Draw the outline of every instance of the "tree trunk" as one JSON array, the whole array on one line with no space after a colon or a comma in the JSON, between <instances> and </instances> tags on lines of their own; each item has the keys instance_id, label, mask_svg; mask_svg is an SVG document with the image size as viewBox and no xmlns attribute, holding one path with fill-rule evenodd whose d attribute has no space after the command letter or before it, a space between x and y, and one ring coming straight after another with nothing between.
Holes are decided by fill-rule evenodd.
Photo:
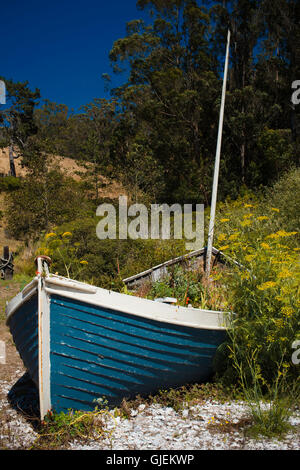
<instances>
[{"instance_id":1,"label":"tree trunk","mask_svg":"<svg viewBox=\"0 0 300 470\"><path fill-rule=\"evenodd\" d=\"M16 173L14 160L13 149L12 145L10 145L9 150L9 154L10 172L10 176L16 177Z\"/></svg>"},{"instance_id":2,"label":"tree trunk","mask_svg":"<svg viewBox=\"0 0 300 470\"><path fill-rule=\"evenodd\" d=\"M240 149L241 157L241 170L242 182L244 185L245 181L245 143L243 142Z\"/></svg>"}]
</instances>

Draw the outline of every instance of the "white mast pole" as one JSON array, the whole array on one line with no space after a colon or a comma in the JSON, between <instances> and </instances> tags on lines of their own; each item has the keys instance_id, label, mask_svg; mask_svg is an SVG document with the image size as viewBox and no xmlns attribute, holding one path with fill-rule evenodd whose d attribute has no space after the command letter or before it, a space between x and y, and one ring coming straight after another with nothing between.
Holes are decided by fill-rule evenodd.
<instances>
[{"instance_id":1,"label":"white mast pole","mask_svg":"<svg viewBox=\"0 0 300 470\"><path fill-rule=\"evenodd\" d=\"M0 80L0 104L6 104L6 86L4 81Z\"/></svg>"},{"instance_id":2,"label":"white mast pole","mask_svg":"<svg viewBox=\"0 0 300 470\"><path fill-rule=\"evenodd\" d=\"M230 30L228 30L227 40L226 55L225 61L223 83L221 104L219 121L218 136L216 152L215 161L212 195L210 218L209 228L208 235L208 240L206 260L206 269L207 277L211 276L210 275L213 240L215 217L217 194L219 172L221 147L223 124L226 89L228 66L229 53L230 41Z\"/></svg>"}]
</instances>

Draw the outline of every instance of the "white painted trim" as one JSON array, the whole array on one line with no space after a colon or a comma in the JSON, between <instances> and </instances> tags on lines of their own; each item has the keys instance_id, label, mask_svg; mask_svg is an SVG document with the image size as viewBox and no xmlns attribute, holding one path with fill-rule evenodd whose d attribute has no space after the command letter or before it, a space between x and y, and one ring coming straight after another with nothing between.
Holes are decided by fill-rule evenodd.
<instances>
[{"instance_id":1,"label":"white painted trim","mask_svg":"<svg viewBox=\"0 0 300 470\"><path fill-rule=\"evenodd\" d=\"M50 383L50 317L49 298L44 286L44 279L42 275L43 272L42 259L38 257L38 273L37 277L38 279L38 333L39 355L39 389L40 411L40 416L42 420L51 408Z\"/></svg>"},{"instance_id":2,"label":"white painted trim","mask_svg":"<svg viewBox=\"0 0 300 470\"><path fill-rule=\"evenodd\" d=\"M97 287L92 286L88 284L82 283L66 278L59 277L55 278L50 276L46 278L48 283L60 286L60 287L73 288L79 291L91 293L96 293L97 291Z\"/></svg>"},{"instance_id":3,"label":"white painted trim","mask_svg":"<svg viewBox=\"0 0 300 470\"><path fill-rule=\"evenodd\" d=\"M9 302L6 306L5 313L6 311L6 324L8 324L10 318L20 306L26 302L37 292L38 286L37 278L34 278L26 287Z\"/></svg>"},{"instance_id":4,"label":"white painted trim","mask_svg":"<svg viewBox=\"0 0 300 470\"><path fill-rule=\"evenodd\" d=\"M95 288L95 292L91 291L85 292L81 291L80 286L81 283L77 281L73 282L65 278L57 278L55 283L53 283L53 277L45 277L45 289L49 295L60 295L67 298L73 299L92 305L118 311L132 315L162 322L175 324L199 329L216 330L226 330L227 319L227 313L225 312L183 307L174 305L165 304L151 300L107 290L100 288Z\"/></svg>"}]
</instances>

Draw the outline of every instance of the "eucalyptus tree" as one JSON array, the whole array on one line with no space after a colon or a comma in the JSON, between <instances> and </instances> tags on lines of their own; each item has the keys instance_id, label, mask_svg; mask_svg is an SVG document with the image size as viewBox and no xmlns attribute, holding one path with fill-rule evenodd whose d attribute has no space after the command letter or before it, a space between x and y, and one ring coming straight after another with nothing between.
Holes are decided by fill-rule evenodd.
<instances>
[{"instance_id":1,"label":"eucalyptus tree","mask_svg":"<svg viewBox=\"0 0 300 470\"><path fill-rule=\"evenodd\" d=\"M110 56L115 71L119 73L126 69L128 73L128 81L113 92L121 102L123 118L129 121L133 132L132 139L134 143L137 134L139 144L146 145L151 151L151 156L162 169L164 182L160 197L166 200L178 199L192 202L207 201L210 185L210 170L214 157L215 140L211 137L217 126L217 111L214 104L220 93L220 82L215 70L208 40L210 19L205 9L193 0L182 0L156 1L138 0L137 5L140 9L149 11L151 20L148 25L142 20L136 20L128 23L126 37L119 39L114 43Z\"/></svg>"},{"instance_id":2,"label":"eucalyptus tree","mask_svg":"<svg viewBox=\"0 0 300 470\"><path fill-rule=\"evenodd\" d=\"M37 127L34 120L34 111L40 97L40 93L38 89L31 91L27 82L15 82L9 79L4 79L6 85L7 97L7 105L0 112L0 124L3 137L2 146L9 146L10 172L12 176L16 176L16 172L15 168L14 159L22 156L22 163L25 163L24 154L27 148L29 137L37 133ZM17 155L14 155L15 148L17 151Z\"/></svg>"},{"instance_id":3,"label":"eucalyptus tree","mask_svg":"<svg viewBox=\"0 0 300 470\"><path fill-rule=\"evenodd\" d=\"M300 109L291 102L292 85L295 80L300 80L300 4L298 0L263 0L262 7L265 20L265 33L263 45L263 65L261 73L261 78L268 88L274 105L278 106L281 112L276 115L273 122L273 126L280 129L285 127L290 129L294 148L295 163L299 162L300 152L299 148L300 138Z\"/></svg>"},{"instance_id":4,"label":"eucalyptus tree","mask_svg":"<svg viewBox=\"0 0 300 470\"><path fill-rule=\"evenodd\" d=\"M116 124L116 102L114 99L110 100L102 99L96 99L81 108L81 113L73 117L73 128L78 127L82 138L75 143L77 150L77 156L86 167L87 171L84 178L90 177L94 190L94 197L98 200L102 176L111 176L112 169L110 156L112 143L112 137Z\"/></svg>"},{"instance_id":5,"label":"eucalyptus tree","mask_svg":"<svg viewBox=\"0 0 300 470\"><path fill-rule=\"evenodd\" d=\"M254 188L262 184L268 184L275 178L279 177L283 169L288 167L296 154L296 148L291 148L291 127L294 134L296 128L295 119L297 110L293 109L290 102L292 77L297 69L296 61L297 37L299 30L299 3L294 0L208 0L204 2L209 6L212 19L212 35L213 51L216 57L220 57L220 45L229 27L232 34L229 81L224 127L224 159L232 170L231 178L239 178L241 182L250 187Z\"/></svg>"}]
</instances>

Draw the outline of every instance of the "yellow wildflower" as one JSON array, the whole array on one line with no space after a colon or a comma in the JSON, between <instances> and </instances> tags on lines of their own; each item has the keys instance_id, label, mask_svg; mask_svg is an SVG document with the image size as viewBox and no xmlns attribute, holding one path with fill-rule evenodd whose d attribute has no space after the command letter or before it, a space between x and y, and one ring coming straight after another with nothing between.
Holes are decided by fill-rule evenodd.
<instances>
[{"instance_id":1,"label":"yellow wildflower","mask_svg":"<svg viewBox=\"0 0 300 470\"><path fill-rule=\"evenodd\" d=\"M281 211L277 208L273 208L273 207L270 209L276 212L280 212Z\"/></svg>"},{"instance_id":2,"label":"yellow wildflower","mask_svg":"<svg viewBox=\"0 0 300 470\"><path fill-rule=\"evenodd\" d=\"M278 235L274 233L268 235L267 234L266 239L273 239L278 238Z\"/></svg>"},{"instance_id":3,"label":"yellow wildflower","mask_svg":"<svg viewBox=\"0 0 300 470\"><path fill-rule=\"evenodd\" d=\"M70 232L64 232L62 236L63 237L72 236L72 233Z\"/></svg>"},{"instance_id":4,"label":"yellow wildflower","mask_svg":"<svg viewBox=\"0 0 300 470\"><path fill-rule=\"evenodd\" d=\"M271 248L269 244L262 242L261 245L262 248L266 249L270 249Z\"/></svg>"},{"instance_id":5,"label":"yellow wildflower","mask_svg":"<svg viewBox=\"0 0 300 470\"><path fill-rule=\"evenodd\" d=\"M289 296L292 292L293 294L293 288L290 286L283 285L281 288L281 295L284 297Z\"/></svg>"},{"instance_id":6,"label":"yellow wildflower","mask_svg":"<svg viewBox=\"0 0 300 470\"><path fill-rule=\"evenodd\" d=\"M83 264L87 265L89 263L85 260L81 260L80 263Z\"/></svg>"},{"instance_id":7,"label":"yellow wildflower","mask_svg":"<svg viewBox=\"0 0 300 470\"><path fill-rule=\"evenodd\" d=\"M46 234L45 238L47 241L48 238L56 236L56 234L51 232L51 233Z\"/></svg>"},{"instance_id":8,"label":"yellow wildflower","mask_svg":"<svg viewBox=\"0 0 300 470\"><path fill-rule=\"evenodd\" d=\"M273 319L274 323L278 329L280 329L284 327L284 320L281 318L277 319L274 319L274 321Z\"/></svg>"},{"instance_id":9,"label":"yellow wildflower","mask_svg":"<svg viewBox=\"0 0 300 470\"><path fill-rule=\"evenodd\" d=\"M260 290L265 290L276 286L276 282L272 281L268 281L256 287Z\"/></svg>"},{"instance_id":10,"label":"yellow wildflower","mask_svg":"<svg viewBox=\"0 0 300 470\"><path fill-rule=\"evenodd\" d=\"M291 317L294 312L293 308L288 306L286 306L282 308L281 311L283 315L289 318L290 317Z\"/></svg>"},{"instance_id":11,"label":"yellow wildflower","mask_svg":"<svg viewBox=\"0 0 300 470\"><path fill-rule=\"evenodd\" d=\"M219 220L221 221L219 222L223 223L226 222L230 220L229 218L223 218Z\"/></svg>"},{"instance_id":12,"label":"yellow wildflower","mask_svg":"<svg viewBox=\"0 0 300 470\"><path fill-rule=\"evenodd\" d=\"M280 337L280 341L285 342L289 341L288 340L288 338L284 337Z\"/></svg>"},{"instance_id":13,"label":"yellow wildflower","mask_svg":"<svg viewBox=\"0 0 300 470\"><path fill-rule=\"evenodd\" d=\"M244 204L245 209L246 208L250 208L254 206L251 204Z\"/></svg>"},{"instance_id":14,"label":"yellow wildflower","mask_svg":"<svg viewBox=\"0 0 300 470\"><path fill-rule=\"evenodd\" d=\"M287 278L292 276L293 274L286 269L283 269L282 271L278 273L278 278L283 279Z\"/></svg>"},{"instance_id":15,"label":"yellow wildflower","mask_svg":"<svg viewBox=\"0 0 300 470\"><path fill-rule=\"evenodd\" d=\"M250 279L250 275L249 272L245 271L247 272L242 272L240 276L242 280L248 279L246 280Z\"/></svg>"},{"instance_id":16,"label":"yellow wildflower","mask_svg":"<svg viewBox=\"0 0 300 470\"><path fill-rule=\"evenodd\" d=\"M250 226L252 222L249 220L245 220L241 222L241 226L246 227L246 226Z\"/></svg>"},{"instance_id":17,"label":"yellow wildflower","mask_svg":"<svg viewBox=\"0 0 300 470\"><path fill-rule=\"evenodd\" d=\"M239 234L239 232L235 233L229 236L229 240L236 240L238 238Z\"/></svg>"},{"instance_id":18,"label":"yellow wildflower","mask_svg":"<svg viewBox=\"0 0 300 470\"><path fill-rule=\"evenodd\" d=\"M253 213L248 213L250 214L246 214L242 217L245 219L250 218L253 216Z\"/></svg>"},{"instance_id":19,"label":"yellow wildflower","mask_svg":"<svg viewBox=\"0 0 300 470\"><path fill-rule=\"evenodd\" d=\"M227 237L227 235L222 233L220 235L219 233L218 240L220 241L224 241Z\"/></svg>"},{"instance_id":20,"label":"yellow wildflower","mask_svg":"<svg viewBox=\"0 0 300 470\"><path fill-rule=\"evenodd\" d=\"M284 230L278 230L280 231L276 232L277 236L280 237L286 237L294 235L298 233L299 232L287 232Z\"/></svg>"},{"instance_id":21,"label":"yellow wildflower","mask_svg":"<svg viewBox=\"0 0 300 470\"><path fill-rule=\"evenodd\" d=\"M223 251L229 248L229 245L224 245L226 246L222 246L218 249L221 251Z\"/></svg>"},{"instance_id":22,"label":"yellow wildflower","mask_svg":"<svg viewBox=\"0 0 300 470\"><path fill-rule=\"evenodd\" d=\"M266 341L270 343L273 342L274 342L275 338L274 338L273 334L269 334L266 339Z\"/></svg>"},{"instance_id":23,"label":"yellow wildflower","mask_svg":"<svg viewBox=\"0 0 300 470\"><path fill-rule=\"evenodd\" d=\"M280 230L276 232L277 237L285 237L287 233L285 230Z\"/></svg>"},{"instance_id":24,"label":"yellow wildflower","mask_svg":"<svg viewBox=\"0 0 300 470\"><path fill-rule=\"evenodd\" d=\"M259 216L258 215L257 220L261 221L263 220L267 220L270 218L266 216Z\"/></svg>"},{"instance_id":25,"label":"yellow wildflower","mask_svg":"<svg viewBox=\"0 0 300 470\"><path fill-rule=\"evenodd\" d=\"M288 231L287 236L289 236L295 235L299 232L295 231L291 231L293 232L289 232Z\"/></svg>"},{"instance_id":26,"label":"yellow wildflower","mask_svg":"<svg viewBox=\"0 0 300 470\"><path fill-rule=\"evenodd\" d=\"M245 258L246 261L251 262L255 256L256 255L254 255L248 254L250 255L246 255Z\"/></svg>"}]
</instances>

